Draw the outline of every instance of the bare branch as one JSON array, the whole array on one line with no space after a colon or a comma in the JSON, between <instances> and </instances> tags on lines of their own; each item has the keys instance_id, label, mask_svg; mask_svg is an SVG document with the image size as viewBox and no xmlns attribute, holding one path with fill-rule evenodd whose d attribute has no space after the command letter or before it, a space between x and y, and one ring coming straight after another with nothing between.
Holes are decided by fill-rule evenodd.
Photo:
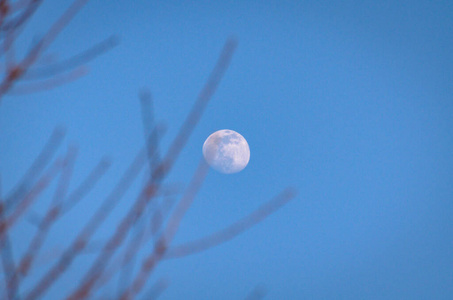
<instances>
[{"instance_id":1,"label":"bare branch","mask_svg":"<svg viewBox=\"0 0 453 300\"><path fill-rule=\"evenodd\" d=\"M119 44L119 40L117 36L112 36L94 45L88 49L69 58L62 61L50 64L45 66L33 68L29 69L25 75L21 78L24 80L33 80L40 79L48 77L52 77L60 73L66 72L71 69L79 67L101 55L108 51Z\"/></svg>"},{"instance_id":2,"label":"bare branch","mask_svg":"<svg viewBox=\"0 0 453 300\"><path fill-rule=\"evenodd\" d=\"M23 13L18 16L14 19L6 23L2 24L2 26L0 26L0 31L5 32L10 32L15 30L24 24L36 11L41 4L42 4L43 0L31 0L24 9Z\"/></svg>"},{"instance_id":3,"label":"bare branch","mask_svg":"<svg viewBox=\"0 0 453 300\"><path fill-rule=\"evenodd\" d=\"M237 39L231 38L226 41L219 58L205 85L199 95L191 110L186 118L177 135L170 147L165 157L162 167L165 169L171 169L171 168L179 154L187 142L189 137L202 115L207 105L217 88L231 61L235 49L237 45ZM157 178L163 175L161 171L168 172L164 170L158 169L152 174Z\"/></svg>"},{"instance_id":4,"label":"bare branch","mask_svg":"<svg viewBox=\"0 0 453 300\"><path fill-rule=\"evenodd\" d=\"M194 174L188 187L171 216L164 230L159 239L155 243L153 252L148 255L143 261L142 265L139 272L134 279L131 285L122 295L120 299L124 300L132 298L141 291L149 276L164 255L167 249L178 229L181 221L194 199L201 186L208 171L209 167L202 157L195 173Z\"/></svg>"},{"instance_id":5,"label":"bare branch","mask_svg":"<svg viewBox=\"0 0 453 300\"><path fill-rule=\"evenodd\" d=\"M61 215L67 212L70 210L93 189L98 182L106 172L108 168L109 168L111 164L110 160L103 158L93 169L85 179L68 197L61 206Z\"/></svg>"},{"instance_id":6,"label":"bare branch","mask_svg":"<svg viewBox=\"0 0 453 300\"><path fill-rule=\"evenodd\" d=\"M140 100L144 135L146 143L147 148L149 165L149 169L150 175L160 162L160 155L158 139L159 137L156 135L151 135L151 131L155 124L153 102L151 94L148 90L143 90L140 94ZM152 150L151 146L156 147Z\"/></svg>"},{"instance_id":7,"label":"bare branch","mask_svg":"<svg viewBox=\"0 0 453 300\"><path fill-rule=\"evenodd\" d=\"M15 210L12 211L0 224L0 242L5 238L5 234L17 221L27 210L30 206L37 198L42 191L46 188L55 177L57 173L61 168L61 161L57 160L51 167L37 182L30 190L26 195L18 204Z\"/></svg>"},{"instance_id":8,"label":"bare branch","mask_svg":"<svg viewBox=\"0 0 453 300\"><path fill-rule=\"evenodd\" d=\"M65 130L61 127L56 127L50 137L39 154L33 162L17 186L13 188L11 194L5 197L5 205L7 211L11 210L17 204L18 200L22 198L28 191L29 187L36 178L49 163L54 156L56 152L62 141L65 134Z\"/></svg>"},{"instance_id":9,"label":"bare branch","mask_svg":"<svg viewBox=\"0 0 453 300\"><path fill-rule=\"evenodd\" d=\"M71 82L75 81L84 76L88 73L88 70L84 65L65 74L60 74L53 77L44 81L37 82L33 84L19 85L21 86L16 87L9 91L9 95L14 95L14 96L27 94L39 92L48 90L53 89Z\"/></svg>"},{"instance_id":10,"label":"bare branch","mask_svg":"<svg viewBox=\"0 0 453 300\"><path fill-rule=\"evenodd\" d=\"M68 269L72 262L84 248L94 234L129 188L144 166L146 159L146 155L144 150L141 150L137 155L126 171L123 175L118 183L104 200L101 205L73 242L65 250L57 262L31 290L24 298L28 300L35 299L41 296L59 277L63 273Z\"/></svg>"},{"instance_id":11,"label":"bare branch","mask_svg":"<svg viewBox=\"0 0 453 300\"><path fill-rule=\"evenodd\" d=\"M52 201L51 207L45 217L40 224L39 229L32 240L26 253L21 259L19 264L19 268L15 270L9 281L9 287L14 284L18 285L21 280L21 275L26 274L31 265L33 259L39 251L42 244L48 231L48 230L58 214L58 210L54 208L58 205L65 196L72 173L76 156L76 148L70 148L64 160L64 167L60 177L60 179Z\"/></svg>"},{"instance_id":12,"label":"bare branch","mask_svg":"<svg viewBox=\"0 0 453 300\"><path fill-rule=\"evenodd\" d=\"M6 289L8 299L16 299L18 290L17 292L18 283L15 279L16 277L15 266L12 247L9 236L9 234L6 230L2 239L0 239L0 252L2 264L4 272L5 286L5 291ZM0 223L3 224L4 220L4 204L3 200L0 194Z\"/></svg>"},{"instance_id":13,"label":"bare branch","mask_svg":"<svg viewBox=\"0 0 453 300\"><path fill-rule=\"evenodd\" d=\"M93 265L82 279L82 283L70 297L70 299L79 299L87 297L90 293L92 288L96 285L96 281L100 278L105 267L127 234L134 219L140 217L148 203L156 194L159 189L161 181L167 176L180 152L187 142L189 137L199 120L207 104L217 87L230 62L237 43L236 40L229 39L225 44L215 67L208 79L208 80L172 143L162 163L153 171L149 184L143 192L143 196L140 196L134 204L132 208L120 223L115 232L106 245L105 249L96 259Z\"/></svg>"},{"instance_id":14,"label":"bare branch","mask_svg":"<svg viewBox=\"0 0 453 300\"><path fill-rule=\"evenodd\" d=\"M22 61L16 66L9 70L8 74L0 84L0 97L10 90L14 83L21 78L36 61L40 56L49 46L63 29L86 3L89 0L75 0L70 6L51 27L48 31L28 53ZM35 0L36 2L40 2L40 0Z\"/></svg>"},{"instance_id":15,"label":"bare branch","mask_svg":"<svg viewBox=\"0 0 453 300\"><path fill-rule=\"evenodd\" d=\"M247 216L239 220L227 227L206 237L190 242L170 248L164 258L165 259L177 258L200 252L226 242L232 239L262 221L267 217L272 214L286 204L295 197L296 193L293 189L288 188Z\"/></svg>"}]
</instances>

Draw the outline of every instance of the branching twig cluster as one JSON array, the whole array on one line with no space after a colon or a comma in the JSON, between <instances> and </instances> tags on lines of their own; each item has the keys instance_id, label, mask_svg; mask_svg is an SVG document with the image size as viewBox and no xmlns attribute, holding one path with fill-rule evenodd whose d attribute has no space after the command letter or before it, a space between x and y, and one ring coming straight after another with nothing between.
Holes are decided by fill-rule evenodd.
<instances>
[{"instance_id":1,"label":"branching twig cluster","mask_svg":"<svg viewBox=\"0 0 453 300\"><path fill-rule=\"evenodd\" d=\"M17 58L15 50L17 41L28 22L42 4L44 0L20 0L15 2L8 0L0 0L0 65L2 69L3 76L0 80L0 105L4 94L21 94L50 89L59 86L83 76L86 72L85 63L115 46L118 42L115 37L111 37L72 57L59 61L47 63L43 66L36 66L37 62L44 57L50 45L86 3L89 0L75 0L61 16L49 28L44 36L33 42L26 54L21 58Z\"/></svg>"},{"instance_id":2,"label":"branching twig cluster","mask_svg":"<svg viewBox=\"0 0 453 300\"><path fill-rule=\"evenodd\" d=\"M9 299L40 299L67 272L71 271L71 265L87 251L94 251L95 257L85 274L81 274L78 286L66 295L65 299L83 299L93 297L116 276L121 279L117 294L118 299L133 299L143 291L157 265L165 260L182 257L205 250L228 241L259 222L274 212L294 197L294 191L287 189L248 215L220 231L199 239L175 246L172 242L183 218L197 194L208 172L208 167L202 159L183 193L168 187L167 178L197 124L229 65L237 43L235 39L228 39L214 68L193 106L167 151L161 151L159 142L166 128L154 121L151 95L145 91L140 97L145 141L145 147L139 151L117 183L102 201L100 206L54 259L47 271L35 281L28 275L39 266L39 257L52 228L90 192L109 168L109 161L103 158L74 190L69 190L73 170L77 157L77 149L71 146L63 156L56 157L65 133L60 129L56 129L25 175L12 190L4 195L0 193L0 229L1 279L6 294L0 296ZM111 47L115 41L111 38L69 59L41 67L33 67L38 59L86 1L76 0L61 17L20 61L14 58L14 43L18 33L41 4L40 0L17 1L13 4L6 0L0 0L0 40L6 75L0 83L0 99L15 85L28 80L41 80L40 87L54 86L62 74L72 74L87 61ZM36 222L36 232L30 239L28 246L16 260L12 239L17 223L24 219L44 191L53 188L51 182L55 182L54 194L46 211ZM95 241L94 236L127 192L144 171L147 176L131 207L118 222L110 237L105 241ZM166 280L156 279L146 294L156 298L168 284ZM139 265L139 270L134 272L133 264Z\"/></svg>"}]
</instances>

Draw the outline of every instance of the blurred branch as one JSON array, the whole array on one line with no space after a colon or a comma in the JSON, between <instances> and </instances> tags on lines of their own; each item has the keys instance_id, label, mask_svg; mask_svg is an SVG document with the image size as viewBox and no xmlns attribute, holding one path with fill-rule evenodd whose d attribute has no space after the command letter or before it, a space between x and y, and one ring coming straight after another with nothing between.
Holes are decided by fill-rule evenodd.
<instances>
[{"instance_id":1,"label":"blurred branch","mask_svg":"<svg viewBox=\"0 0 453 300\"><path fill-rule=\"evenodd\" d=\"M129 188L144 166L146 159L146 155L144 150L141 150L136 156L114 188L104 200L101 205L90 219L84 226L73 242L69 245L60 257L56 264L52 266L35 286L31 290L25 297L25 299L35 299L39 297L66 271L77 256L84 248L94 234Z\"/></svg>"},{"instance_id":2,"label":"blurred branch","mask_svg":"<svg viewBox=\"0 0 453 300\"><path fill-rule=\"evenodd\" d=\"M124 300L133 298L141 291L149 276L161 259L165 253L169 244L170 244L179 227L181 221L193 201L203 182L205 177L208 173L209 167L202 157L199 163L198 167L193 176L184 194L178 203L167 224L163 232L157 241L155 242L153 252L146 256L141 265L139 272L135 277L129 288L121 295L120 299Z\"/></svg>"},{"instance_id":3,"label":"blurred branch","mask_svg":"<svg viewBox=\"0 0 453 300\"><path fill-rule=\"evenodd\" d=\"M11 88L30 68L50 45L67 24L71 21L81 8L85 5L88 0L75 0L69 7L50 28L47 32L26 55L20 62L8 69L5 78L0 83L0 102L2 96L11 89ZM35 5L40 4L42 0L33 0L30 5ZM28 10L34 12L33 8L29 8ZM25 21L30 17L26 17ZM7 47L5 51L9 51ZM17 28L17 25L12 28Z\"/></svg>"},{"instance_id":4,"label":"blurred branch","mask_svg":"<svg viewBox=\"0 0 453 300\"><path fill-rule=\"evenodd\" d=\"M10 284L14 283L19 284L21 278L20 274L23 275L27 273L28 269L31 265L33 259L39 251L40 248L51 225L58 214L58 209L49 209L49 210L46 216L42 221L38 229L39 229L32 240L26 253L20 261L18 270L16 269L10 279ZM61 173L59 181L52 201L51 208L58 205L65 196L71 177L77 152L75 148L70 148L65 158L64 157L65 164Z\"/></svg>"},{"instance_id":5,"label":"blurred branch","mask_svg":"<svg viewBox=\"0 0 453 300\"><path fill-rule=\"evenodd\" d=\"M6 23L2 23L0 27L0 32L5 32L7 33L15 30L24 24L37 10L41 4L42 4L43 0L30 0L25 6L25 1L22 1L22 3L18 3L15 7L8 7L6 10L5 17L9 13L14 13L16 9L21 9L23 6L23 12L15 18ZM6 2L7 1L1 1Z\"/></svg>"},{"instance_id":6,"label":"blurred branch","mask_svg":"<svg viewBox=\"0 0 453 300\"><path fill-rule=\"evenodd\" d=\"M120 285L119 289L121 295L130 284L130 278L132 266L132 262L136 260L138 252L143 249L143 245L157 234L151 230L148 234L146 231L146 226L142 226L136 230L137 231L130 241L125 247L124 251L112 265L109 269L105 271L97 282L93 290L98 289L109 282L120 270L121 272L119 278ZM151 220L152 226L156 221L156 212L159 211L162 218L158 220L159 224L157 230L159 230L164 220L164 214L166 215L174 202L174 198L172 196L170 199L164 198L162 204L155 203L156 199L149 204L157 204L153 207L149 206L150 214L152 215ZM142 221L142 225L149 219L147 214L142 214L140 218L135 223Z\"/></svg>"},{"instance_id":7,"label":"blurred branch","mask_svg":"<svg viewBox=\"0 0 453 300\"><path fill-rule=\"evenodd\" d=\"M138 197L132 208L118 225L117 229L106 245L104 250L98 256L92 266L82 279L81 283L74 293L68 298L72 299L79 299L88 297L97 280L101 277L106 265L125 238L134 219L138 217L142 214L150 200L155 196L160 187L160 183L168 174L171 170L174 163L200 118L208 102L211 98L227 68L230 62L237 43L235 39L229 39L225 44L216 65L209 77L207 82L182 125L177 135L170 146L169 149L162 162L153 172L149 183L142 192L143 196ZM131 292L129 288L125 293L126 297ZM134 288L137 284L137 280L133 285ZM141 289L141 284L139 283Z\"/></svg>"},{"instance_id":8,"label":"blurred branch","mask_svg":"<svg viewBox=\"0 0 453 300\"><path fill-rule=\"evenodd\" d=\"M250 214L227 227L206 237L190 242L170 248L164 258L165 259L177 258L200 252L226 242L232 239L262 221L286 204L295 197L296 193L293 189L288 188Z\"/></svg>"},{"instance_id":9,"label":"blurred branch","mask_svg":"<svg viewBox=\"0 0 453 300\"><path fill-rule=\"evenodd\" d=\"M55 177L57 173L61 168L61 161L57 160L50 168L37 182L30 190L22 200L18 203L16 208L7 216L4 219L0 224L0 241L3 241L6 233L17 221L27 210L40 194L50 183Z\"/></svg>"},{"instance_id":10,"label":"blurred branch","mask_svg":"<svg viewBox=\"0 0 453 300\"><path fill-rule=\"evenodd\" d=\"M56 127L50 137L39 154L28 169L23 177L15 188L13 188L11 194L5 197L5 209L8 211L12 209L17 203L18 199L22 198L28 191L29 187L36 178L43 170L49 163L54 156L56 152L62 141L65 134L65 130L60 127Z\"/></svg>"},{"instance_id":11,"label":"blurred branch","mask_svg":"<svg viewBox=\"0 0 453 300\"><path fill-rule=\"evenodd\" d=\"M13 252L8 232L6 231L4 234L3 238L0 239L0 252L2 264L4 272L5 286L5 291L6 289L8 299L15 299L17 296L17 286L18 284L16 280L14 280L15 276L15 265L14 261ZM0 224L3 224L5 211L4 208L4 203L0 193Z\"/></svg>"},{"instance_id":12,"label":"blurred branch","mask_svg":"<svg viewBox=\"0 0 453 300\"><path fill-rule=\"evenodd\" d=\"M159 136L151 134L151 130L155 125L155 121L153 104L153 100L151 94L148 90L143 90L140 94L140 106L141 110L143 127L144 135L146 143L148 156L150 177L152 172L160 162L161 158L160 157L159 143L158 142ZM152 150L151 146L156 147Z\"/></svg>"},{"instance_id":13,"label":"blurred branch","mask_svg":"<svg viewBox=\"0 0 453 300\"><path fill-rule=\"evenodd\" d=\"M56 63L49 64L45 66L32 68L23 76L22 80L33 80L40 79L48 77L52 77L60 73L66 72L71 69L79 67L88 62L103 54L119 44L119 38L115 36L111 36L105 40L74 56Z\"/></svg>"},{"instance_id":14,"label":"blurred branch","mask_svg":"<svg viewBox=\"0 0 453 300\"><path fill-rule=\"evenodd\" d=\"M170 170L180 152L187 142L190 135L194 129L202 115L209 101L218 87L218 86L230 63L234 52L237 46L237 40L233 38L229 38L224 45L220 55L215 66L192 108L185 120L172 144L171 144L163 162L162 166L164 170L158 168L153 175L157 178L168 172L166 169Z\"/></svg>"},{"instance_id":15,"label":"blurred branch","mask_svg":"<svg viewBox=\"0 0 453 300\"><path fill-rule=\"evenodd\" d=\"M33 84L29 84L23 85L16 87L9 91L9 95L21 95L33 93L52 89L63 85L76 80L87 74L87 67L81 66L65 74L60 74L53 77L44 81L41 81Z\"/></svg>"},{"instance_id":16,"label":"blurred branch","mask_svg":"<svg viewBox=\"0 0 453 300\"><path fill-rule=\"evenodd\" d=\"M168 197L164 181L168 176L198 123L230 64L238 41L231 37L226 42L212 71L165 154L161 157L160 141L164 127L155 122L153 100L149 91L145 90L140 95L140 106L146 147L140 150L121 177L71 242L54 256L55 261L29 290L23 299L31 300L42 298L46 291L67 271L78 256L92 250L96 255L87 272L80 278L77 288L66 298L74 300L84 299L91 296L112 278L119 274L120 288L118 292L121 299L131 299L139 294L155 268L164 259L175 258L197 253L226 242L259 223L294 198L294 190L287 189L248 215L225 228L206 237L176 246L170 247L184 217L202 185L210 168L202 158L187 187L172 211L174 197ZM0 191L0 252L5 278L5 287L9 299L18 299L21 281L32 271L36 271L36 261L50 231L57 221L91 191L110 165L105 160L101 161L72 193L68 193L76 156L75 149L69 149L64 159L58 159L48 168L64 135L60 130L55 130L43 149L24 176L8 196L3 199ZM88 0L74 0L70 6L37 42L33 43L23 59L18 61L15 56L15 43L25 25L41 4L43 0L22 0L12 3L6 0L0 0L0 56L4 56L5 77L0 82L0 100L6 94L24 94L53 88L74 80L85 74L85 64L118 44L118 39L113 36L67 59L38 66L48 48ZM59 173L59 179L50 205L36 224L38 228L16 267L9 238L12 226L22 218L38 197ZM96 233L148 164L149 168L146 179L130 209L126 212L109 238L98 243L93 242ZM158 280L147 293L147 299L157 298L169 284L163 280ZM141 261L139 271L135 275L133 261L147 244L152 248ZM247 299L257 299L263 295L256 290ZM27 80L32 82L23 84Z\"/></svg>"}]
</instances>

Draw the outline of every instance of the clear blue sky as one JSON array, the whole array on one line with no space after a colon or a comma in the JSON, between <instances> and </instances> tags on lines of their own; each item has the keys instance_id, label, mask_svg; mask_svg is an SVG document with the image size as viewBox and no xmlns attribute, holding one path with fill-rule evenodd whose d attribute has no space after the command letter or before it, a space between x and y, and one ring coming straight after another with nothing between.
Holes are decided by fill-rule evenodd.
<instances>
[{"instance_id":1,"label":"clear blue sky","mask_svg":"<svg viewBox=\"0 0 453 300\"><path fill-rule=\"evenodd\" d=\"M149 283L164 277L171 283L160 299L242 299L257 286L265 288L267 299L453 299L453 1L198 1L194 5L184 1L121 1L91 0L49 49L63 58L78 53L112 34L117 34L121 39L119 46L89 64L90 72L80 80L50 91L22 96L5 96L0 107L0 169L4 194L20 179L57 124L63 124L68 129L64 147L76 143L79 147L79 154L71 187L75 187L104 154L112 158L113 165L98 187L52 231L46 247L49 251L63 247L98 205L144 143L138 94L142 87L148 87L153 94L156 118L169 125L161 146L168 146L208 76L226 39L233 34L239 41L232 63L187 146L182 153L168 182L186 184L200 159L203 142L213 132L220 129L232 129L242 134L250 144L251 158L248 167L238 174L226 175L211 171L193 205L181 224L175 244L207 235L242 217L288 186L295 187L299 193L295 200L257 226L229 242L205 252L181 259L162 262ZM28 45L27 37L43 33L70 2L49 0L42 7L24 34L24 45ZM70 290L91 259L87 255L76 261L72 268L46 296L56 300ZM97 236L101 242L111 235L115 224L134 198L136 189L129 193ZM25 221L15 228L14 245L18 254L25 246L35 228ZM115 280L101 295L112 297L117 289ZM34 210L38 213L46 207L44 198ZM39 269L29 280L38 280Z\"/></svg>"}]
</instances>

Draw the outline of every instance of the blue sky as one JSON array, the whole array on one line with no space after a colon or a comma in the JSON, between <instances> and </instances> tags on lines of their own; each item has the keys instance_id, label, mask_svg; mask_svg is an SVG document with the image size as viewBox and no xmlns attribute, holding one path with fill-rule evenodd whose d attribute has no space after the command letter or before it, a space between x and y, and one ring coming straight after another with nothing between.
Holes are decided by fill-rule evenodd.
<instances>
[{"instance_id":1,"label":"blue sky","mask_svg":"<svg viewBox=\"0 0 453 300\"><path fill-rule=\"evenodd\" d=\"M198 165L204 140L218 129L232 129L242 134L248 141L251 152L250 164L241 172L230 176L210 171L193 205L184 219L174 242L179 243L207 235L242 217L288 186L298 189L296 199L252 229L225 244L189 257L163 262L150 279L150 284L163 277L170 283L160 299L244 299L257 285L266 291L266 299L449 299L453 296L453 84L453 3L448 1L199 1L195 5L184 1L116 1L94 0L89 2L48 50L62 58L73 55L114 34L122 40L117 47L88 64L89 73L77 81L49 91L25 95L4 97L0 109L0 169L4 194L20 179L56 126L62 124L68 129L61 155L71 143L80 146L71 187L75 187L104 154L112 159L113 165L95 190L60 222L48 239L45 249L60 249L101 201L144 143L138 92L145 86L153 93L156 119L168 125L161 148L168 146L204 84L227 38L234 35L239 43L231 64L167 182L185 185ZM21 38L25 48L30 38L43 33L70 2L48 0L40 9ZM90 254L79 258L47 297L63 297L90 261ZM108 238L137 193L139 182L122 201L96 237L102 241ZM13 240L18 257L35 228L24 221L15 228ZM98 295L112 297L117 289L115 281ZM37 215L47 207L45 194L34 209ZM40 269L30 278L31 284L40 277Z\"/></svg>"}]
</instances>

